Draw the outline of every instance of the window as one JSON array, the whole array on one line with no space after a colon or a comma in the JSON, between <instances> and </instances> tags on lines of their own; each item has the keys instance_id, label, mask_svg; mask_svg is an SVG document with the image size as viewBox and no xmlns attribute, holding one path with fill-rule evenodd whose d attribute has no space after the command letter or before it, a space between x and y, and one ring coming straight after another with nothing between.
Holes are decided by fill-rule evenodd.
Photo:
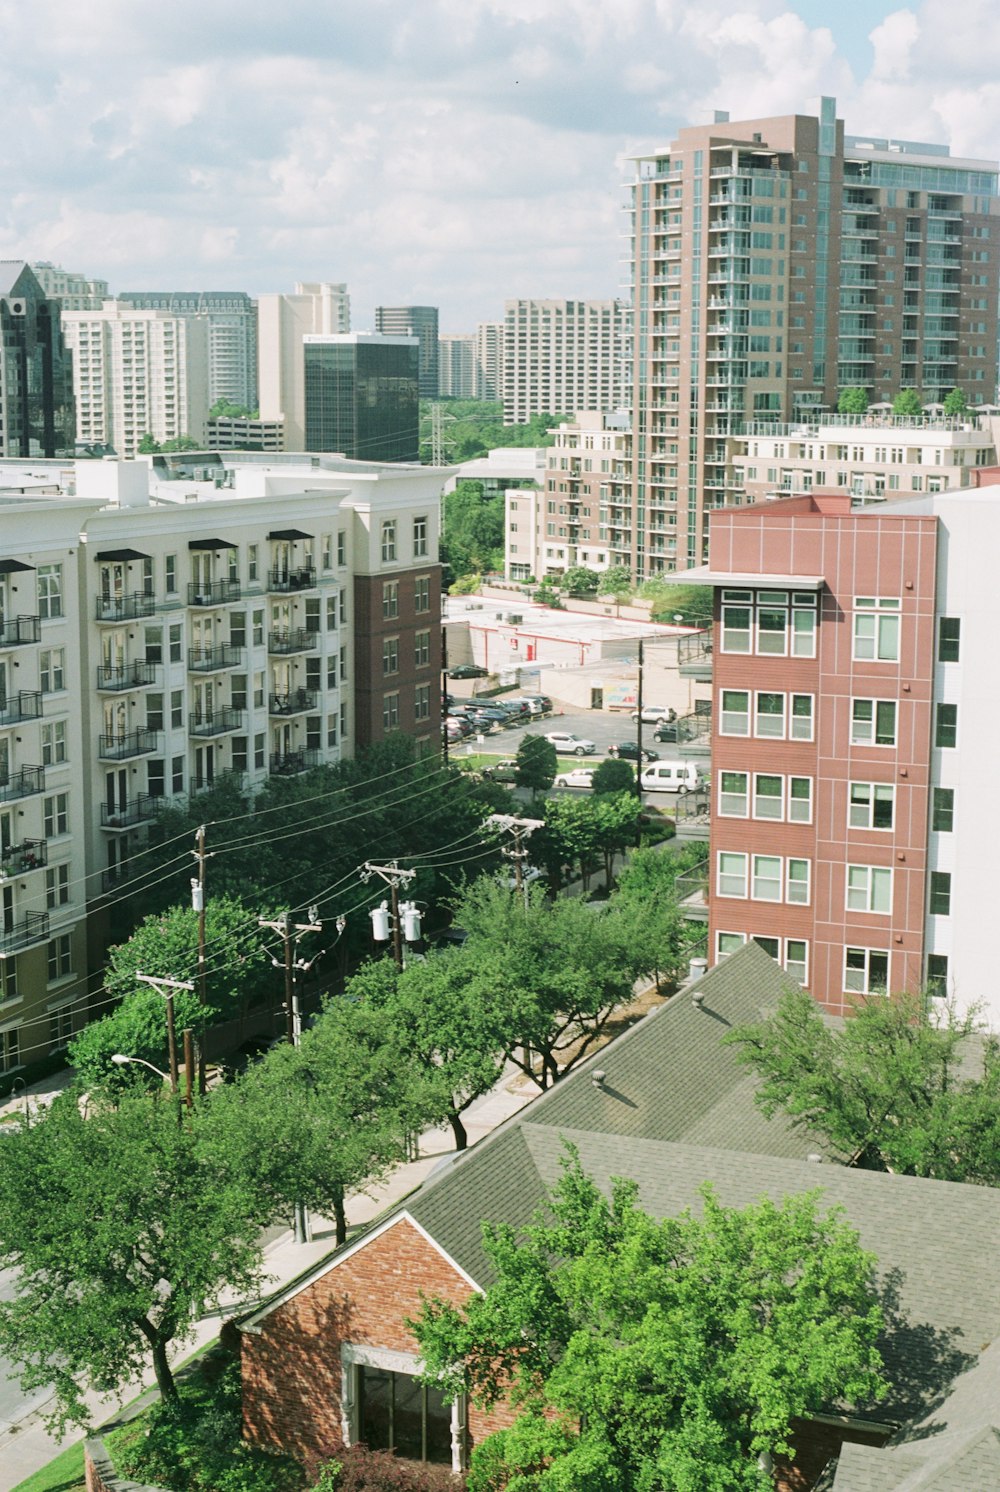
<instances>
[{"instance_id":1,"label":"window","mask_svg":"<svg viewBox=\"0 0 1000 1492\"><path fill-rule=\"evenodd\" d=\"M70 901L69 888L69 866L65 864L48 868L45 875L46 891L46 905L49 910L66 904Z\"/></svg>"},{"instance_id":2,"label":"window","mask_svg":"<svg viewBox=\"0 0 1000 1492\"><path fill-rule=\"evenodd\" d=\"M928 909L931 916L950 916L951 882L951 872L939 871L931 871L929 875L929 896Z\"/></svg>"},{"instance_id":3,"label":"window","mask_svg":"<svg viewBox=\"0 0 1000 1492\"><path fill-rule=\"evenodd\" d=\"M342 530L337 532L337 563L338 567L342 567L346 566L346 532Z\"/></svg>"},{"instance_id":4,"label":"window","mask_svg":"<svg viewBox=\"0 0 1000 1492\"><path fill-rule=\"evenodd\" d=\"M749 692L740 690L721 690L721 733L725 735L746 736L750 735L749 722Z\"/></svg>"},{"instance_id":5,"label":"window","mask_svg":"<svg viewBox=\"0 0 1000 1492\"><path fill-rule=\"evenodd\" d=\"M780 901L782 894L782 860L780 856L754 855L753 860L753 868L752 897L757 900Z\"/></svg>"},{"instance_id":6,"label":"window","mask_svg":"<svg viewBox=\"0 0 1000 1492\"><path fill-rule=\"evenodd\" d=\"M326 631L335 631L338 625L337 616L337 594L327 595L326 602Z\"/></svg>"},{"instance_id":7,"label":"window","mask_svg":"<svg viewBox=\"0 0 1000 1492\"><path fill-rule=\"evenodd\" d=\"M879 597L860 597L855 599L854 622L854 660L897 661L899 657L899 600Z\"/></svg>"},{"instance_id":8,"label":"window","mask_svg":"<svg viewBox=\"0 0 1000 1492\"><path fill-rule=\"evenodd\" d=\"M890 914L892 907L892 869L865 865L847 865L846 905L848 910L852 910L884 914Z\"/></svg>"},{"instance_id":9,"label":"window","mask_svg":"<svg viewBox=\"0 0 1000 1492\"><path fill-rule=\"evenodd\" d=\"M810 860L789 857L786 868L786 899L789 903L808 906L810 898Z\"/></svg>"},{"instance_id":10,"label":"window","mask_svg":"<svg viewBox=\"0 0 1000 1492\"><path fill-rule=\"evenodd\" d=\"M851 744L863 745L894 746L896 742L896 702L870 699L852 699Z\"/></svg>"},{"instance_id":11,"label":"window","mask_svg":"<svg viewBox=\"0 0 1000 1492\"><path fill-rule=\"evenodd\" d=\"M392 520L383 520L381 527L381 556L382 562L391 562L396 560L396 522Z\"/></svg>"},{"instance_id":12,"label":"window","mask_svg":"<svg viewBox=\"0 0 1000 1492\"><path fill-rule=\"evenodd\" d=\"M175 729L182 728L184 723L184 693L183 689L172 690L170 695L171 711L171 727ZM244 707L245 705L245 676L238 676L234 676L233 684L234 698L234 706L236 702L237 678L242 677L244 689Z\"/></svg>"},{"instance_id":13,"label":"window","mask_svg":"<svg viewBox=\"0 0 1000 1492\"><path fill-rule=\"evenodd\" d=\"M450 1466L452 1462L452 1413L439 1388L426 1386L407 1374L358 1363L356 1367L357 1439L373 1450L393 1451L402 1458Z\"/></svg>"},{"instance_id":14,"label":"window","mask_svg":"<svg viewBox=\"0 0 1000 1492\"><path fill-rule=\"evenodd\" d=\"M337 727L337 717L334 713L327 717L327 745L330 749L336 747L338 738Z\"/></svg>"},{"instance_id":15,"label":"window","mask_svg":"<svg viewBox=\"0 0 1000 1492\"><path fill-rule=\"evenodd\" d=\"M49 983L68 977L72 971L72 942L70 934L64 934L50 941L47 950L48 978Z\"/></svg>"},{"instance_id":16,"label":"window","mask_svg":"<svg viewBox=\"0 0 1000 1492\"><path fill-rule=\"evenodd\" d=\"M159 731L163 729L164 713L164 697L162 693L148 693L145 700L146 710L146 728L151 731Z\"/></svg>"},{"instance_id":17,"label":"window","mask_svg":"<svg viewBox=\"0 0 1000 1492\"><path fill-rule=\"evenodd\" d=\"M935 713L935 727L934 746L940 748L954 748L957 743L957 705L948 703L937 703Z\"/></svg>"},{"instance_id":18,"label":"window","mask_svg":"<svg viewBox=\"0 0 1000 1492\"><path fill-rule=\"evenodd\" d=\"M746 817L748 812L748 774L744 772L724 772L720 772L719 798L719 814L726 816Z\"/></svg>"},{"instance_id":19,"label":"window","mask_svg":"<svg viewBox=\"0 0 1000 1492\"><path fill-rule=\"evenodd\" d=\"M784 780L781 775L757 773L754 778L754 796L753 817L760 819L783 819Z\"/></svg>"},{"instance_id":20,"label":"window","mask_svg":"<svg viewBox=\"0 0 1000 1492\"><path fill-rule=\"evenodd\" d=\"M256 582L258 578L259 558L259 544L252 543L248 545L248 583Z\"/></svg>"},{"instance_id":21,"label":"window","mask_svg":"<svg viewBox=\"0 0 1000 1492\"><path fill-rule=\"evenodd\" d=\"M62 721L43 724L41 728L41 743L42 765L49 766L65 762L67 758L66 723Z\"/></svg>"},{"instance_id":22,"label":"window","mask_svg":"<svg viewBox=\"0 0 1000 1492\"><path fill-rule=\"evenodd\" d=\"M43 799L43 812L44 832L46 839L68 833L68 793L59 793Z\"/></svg>"},{"instance_id":23,"label":"window","mask_svg":"<svg viewBox=\"0 0 1000 1492\"><path fill-rule=\"evenodd\" d=\"M934 787L932 791L931 826L934 832L953 832L954 806L954 788Z\"/></svg>"},{"instance_id":24,"label":"window","mask_svg":"<svg viewBox=\"0 0 1000 1492\"><path fill-rule=\"evenodd\" d=\"M399 585L397 581L385 581L382 587L382 619L396 619L399 614Z\"/></svg>"},{"instance_id":25,"label":"window","mask_svg":"<svg viewBox=\"0 0 1000 1492\"><path fill-rule=\"evenodd\" d=\"M790 822L812 823L812 779L807 777L793 777L788 778L788 794L787 817Z\"/></svg>"},{"instance_id":26,"label":"window","mask_svg":"<svg viewBox=\"0 0 1000 1492\"><path fill-rule=\"evenodd\" d=\"M183 656L182 645L183 634L181 624L172 624L169 629L169 656L171 662L180 662Z\"/></svg>"},{"instance_id":27,"label":"window","mask_svg":"<svg viewBox=\"0 0 1000 1492\"><path fill-rule=\"evenodd\" d=\"M430 636L430 631L421 631L414 634L415 656L415 666L424 667L429 664Z\"/></svg>"},{"instance_id":28,"label":"window","mask_svg":"<svg viewBox=\"0 0 1000 1492\"><path fill-rule=\"evenodd\" d=\"M961 623L957 616L942 616L937 624L937 662L958 662L958 652L960 652L961 632Z\"/></svg>"},{"instance_id":29,"label":"window","mask_svg":"<svg viewBox=\"0 0 1000 1492\"><path fill-rule=\"evenodd\" d=\"M64 689L64 650L60 648L42 650L40 654L40 683L42 693L48 693L58 692Z\"/></svg>"},{"instance_id":30,"label":"window","mask_svg":"<svg viewBox=\"0 0 1000 1492\"><path fill-rule=\"evenodd\" d=\"M257 733L254 737L254 766L255 770L260 770L264 768L266 764L266 733Z\"/></svg>"},{"instance_id":31,"label":"window","mask_svg":"<svg viewBox=\"0 0 1000 1492\"><path fill-rule=\"evenodd\" d=\"M73 1017L72 1004L50 1013L49 1026L49 1041L51 1049L57 1050L67 1045L73 1034Z\"/></svg>"},{"instance_id":32,"label":"window","mask_svg":"<svg viewBox=\"0 0 1000 1492\"><path fill-rule=\"evenodd\" d=\"M814 711L814 699L813 695L791 694L790 726L789 734L791 739L811 741L813 737L814 727L813 719Z\"/></svg>"},{"instance_id":33,"label":"window","mask_svg":"<svg viewBox=\"0 0 1000 1492\"><path fill-rule=\"evenodd\" d=\"M382 661L383 676L397 673L399 669L399 641L398 637L384 639Z\"/></svg>"},{"instance_id":34,"label":"window","mask_svg":"<svg viewBox=\"0 0 1000 1492\"><path fill-rule=\"evenodd\" d=\"M399 722L399 693L395 693L387 694L383 697L383 726L385 730L397 729Z\"/></svg>"},{"instance_id":35,"label":"window","mask_svg":"<svg viewBox=\"0 0 1000 1492\"><path fill-rule=\"evenodd\" d=\"M788 974L803 986L807 983L807 972L808 944L805 940L793 939L785 939L785 949L784 966Z\"/></svg>"},{"instance_id":36,"label":"window","mask_svg":"<svg viewBox=\"0 0 1000 1492\"><path fill-rule=\"evenodd\" d=\"M165 796L165 762L161 759L149 759L147 763L147 792L150 797L159 798Z\"/></svg>"},{"instance_id":37,"label":"window","mask_svg":"<svg viewBox=\"0 0 1000 1492\"><path fill-rule=\"evenodd\" d=\"M721 619L722 623L722 651L734 653L751 653L752 592L732 591L723 590L722 597Z\"/></svg>"},{"instance_id":38,"label":"window","mask_svg":"<svg viewBox=\"0 0 1000 1492\"><path fill-rule=\"evenodd\" d=\"M63 615L62 592L62 564L39 565L37 572L37 591L39 615L42 620L59 618Z\"/></svg>"},{"instance_id":39,"label":"window","mask_svg":"<svg viewBox=\"0 0 1000 1492\"><path fill-rule=\"evenodd\" d=\"M19 1048L19 1031L15 1029L8 1029L0 1034L0 1071L9 1072L20 1065Z\"/></svg>"},{"instance_id":40,"label":"window","mask_svg":"<svg viewBox=\"0 0 1000 1492\"><path fill-rule=\"evenodd\" d=\"M873 993L886 993L888 985L889 954L885 951L866 948L846 947L845 955L844 991L850 993L868 994Z\"/></svg>"},{"instance_id":41,"label":"window","mask_svg":"<svg viewBox=\"0 0 1000 1492\"><path fill-rule=\"evenodd\" d=\"M185 758L182 754L172 758L171 767L171 780L172 792L176 794L183 793L184 789L185 769Z\"/></svg>"},{"instance_id":42,"label":"window","mask_svg":"<svg viewBox=\"0 0 1000 1492\"><path fill-rule=\"evenodd\" d=\"M263 644L264 640L264 627L265 613L263 609L254 609L251 615L252 619L252 633L251 631L253 645L258 646Z\"/></svg>"},{"instance_id":43,"label":"window","mask_svg":"<svg viewBox=\"0 0 1000 1492\"><path fill-rule=\"evenodd\" d=\"M13 956L0 961L0 1004L14 1000L18 998L16 960Z\"/></svg>"},{"instance_id":44,"label":"window","mask_svg":"<svg viewBox=\"0 0 1000 1492\"><path fill-rule=\"evenodd\" d=\"M265 674L263 670L254 671L252 678L253 692L253 703L255 708L259 708L263 706L265 702Z\"/></svg>"},{"instance_id":45,"label":"window","mask_svg":"<svg viewBox=\"0 0 1000 1492\"><path fill-rule=\"evenodd\" d=\"M242 649L246 646L246 611L232 611L229 616L230 642L231 647Z\"/></svg>"},{"instance_id":46,"label":"window","mask_svg":"<svg viewBox=\"0 0 1000 1492\"><path fill-rule=\"evenodd\" d=\"M928 994L935 998L946 998L948 991L948 959L947 955L931 953L927 957L926 984Z\"/></svg>"},{"instance_id":47,"label":"window","mask_svg":"<svg viewBox=\"0 0 1000 1492\"><path fill-rule=\"evenodd\" d=\"M348 676L347 665L347 652L346 647L339 648L339 675L341 683L346 681Z\"/></svg>"},{"instance_id":48,"label":"window","mask_svg":"<svg viewBox=\"0 0 1000 1492\"><path fill-rule=\"evenodd\" d=\"M759 737L783 738L785 733L785 697L784 693L768 692L758 692L756 696L756 709L755 734Z\"/></svg>"},{"instance_id":49,"label":"window","mask_svg":"<svg viewBox=\"0 0 1000 1492\"><path fill-rule=\"evenodd\" d=\"M167 554L164 559L165 589L167 595L177 594L177 554Z\"/></svg>"},{"instance_id":50,"label":"window","mask_svg":"<svg viewBox=\"0 0 1000 1492\"><path fill-rule=\"evenodd\" d=\"M865 829L892 830L894 813L894 786L867 782L851 782L849 786L849 827Z\"/></svg>"},{"instance_id":51,"label":"window","mask_svg":"<svg viewBox=\"0 0 1000 1492\"><path fill-rule=\"evenodd\" d=\"M809 592L723 590L722 595L722 651L737 653L751 653L756 638L756 652L761 655L811 657L815 655L817 612L817 597Z\"/></svg>"},{"instance_id":52,"label":"window","mask_svg":"<svg viewBox=\"0 0 1000 1492\"><path fill-rule=\"evenodd\" d=\"M414 517L413 524L413 557L425 557L428 553L428 522L426 516Z\"/></svg>"},{"instance_id":53,"label":"window","mask_svg":"<svg viewBox=\"0 0 1000 1492\"><path fill-rule=\"evenodd\" d=\"M333 536L329 533L321 534L321 567L324 572L328 572L332 570L333 566Z\"/></svg>"},{"instance_id":54,"label":"window","mask_svg":"<svg viewBox=\"0 0 1000 1492\"><path fill-rule=\"evenodd\" d=\"M339 622L342 626L347 623L347 591L342 589L338 595L338 616Z\"/></svg>"},{"instance_id":55,"label":"window","mask_svg":"<svg viewBox=\"0 0 1000 1492\"><path fill-rule=\"evenodd\" d=\"M430 685L417 685L415 691L414 716L415 720L420 721L428 720L430 716Z\"/></svg>"},{"instance_id":56,"label":"window","mask_svg":"<svg viewBox=\"0 0 1000 1492\"><path fill-rule=\"evenodd\" d=\"M418 576L414 582L414 610L419 613L430 610L430 576Z\"/></svg>"},{"instance_id":57,"label":"window","mask_svg":"<svg viewBox=\"0 0 1000 1492\"><path fill-rule=\"evenodd\" d=\"M747 880L748 858L746 853L719 851L717 863L717 895L722 896L746 898L747 893Z\"/></svg>"},{"instance_id":58,"label":"window","mask_svg":"<svg viewBox=\"0 0 1000 1492\"><path fill-rule=\"evenodd\" d=\"M717 960L727 956L745 945L746 941L746 935L742 933L720 932L716 933L716 954Z\"/></svg>"}]
</instances>

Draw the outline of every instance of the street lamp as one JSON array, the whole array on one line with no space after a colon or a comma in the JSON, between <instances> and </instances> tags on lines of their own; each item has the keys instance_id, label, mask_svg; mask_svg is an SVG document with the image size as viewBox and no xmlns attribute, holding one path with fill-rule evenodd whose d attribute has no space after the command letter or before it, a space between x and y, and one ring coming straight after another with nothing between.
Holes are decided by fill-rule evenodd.
<instances>
[{"instance_id":1,"label":"street lamp","mask_svg":"<svg viewBox=\"0 0 1000 1492\"><path fill-rule=\"evenodd\" d=\"M160 1077L164 1082L171 1083L170 1075L162 1071L146 1060L120 1053L113 1053L110 1058L111 1062L119 1066L129 1064L143 1065Z\"/></svg>"},{"instance_id":2,"label":"street lamp","mask_svg":"<svg viewBox=\"0 0 1000 1492\"><path fill-rule=\"evenodd\" d=\"M119 1066L128 1065L142 1065L159 1077L170 1086L172 1097L178 1101L178 1122L180 1122L181 1114L178 1085L173 1073L166 1073L145 1059L115 1052L110 1059L112 1063ZM185 1068L185 1104L189 1111L193 1108L192 1083L193 1051L190 1027L184 1030Z\"/></svg>"}]
</instances>

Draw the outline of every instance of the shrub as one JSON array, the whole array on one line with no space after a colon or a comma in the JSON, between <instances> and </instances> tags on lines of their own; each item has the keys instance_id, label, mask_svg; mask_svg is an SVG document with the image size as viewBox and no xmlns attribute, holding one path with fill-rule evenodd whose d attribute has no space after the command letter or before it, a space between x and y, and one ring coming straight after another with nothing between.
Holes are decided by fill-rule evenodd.
<instances>
[{"instance_id":1,"label":"shrub","mask_svg":"<svg viewBox=\"0 0 1000 1492\"><path fill-rule=\"evenodd\" d=\"M387 1451L372 1451L360 1444L346 1450L324 1468L314 1486L313 1492L464 1492L465 1478L455 1476L448 1467L404 1460Z\"/></svg>"}]
</instances>

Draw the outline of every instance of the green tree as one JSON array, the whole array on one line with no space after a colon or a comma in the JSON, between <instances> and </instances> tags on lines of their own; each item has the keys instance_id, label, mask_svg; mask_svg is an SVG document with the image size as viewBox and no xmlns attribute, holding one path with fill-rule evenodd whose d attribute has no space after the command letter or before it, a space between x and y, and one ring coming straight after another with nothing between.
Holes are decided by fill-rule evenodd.
<instances>
[{"instance_id":1,"label":"green tree","mask_svg":"<svg viewBox=\"0 0 1000 1492\"><path fill-rule=\"evenodd\" d=\"M567 570L562 579L561 584L562 588L568 591L592 594L596 592L599 580L599 576L597 572L585 566L576 566Z\"/></svg>"},{"instance_id":2,"label":"green tree","mask_svg":"<svg viewBox=\"0 0 1000 1492\"><path fill-rule=\"evenodd\" d=\"M255 419L259 417L258 411L252 411L247 406L232 402L223 397L217 400L210 409L208 413L208 419L229 418L242 418Z\"/></svg>"},{"instance_id":3,"label":"green tree","mask_svg":"<svg viewBox=\"0 0 1000 1492\"><path fill-rule=\"evenodd\" d=\"M837 409L840 414L862 415L867 412L869 405L868 393L866 388L860 386L844 387L839 393Z\"/></svg>"},{"instance_id":4,"label":"green tree","mask_svg":"<svg viewBox=\"0 0 1000 1492\"><path fill-rule=\"evenodd\" d=\"M259 1286L261 1261L258 1201L246 1174L214 1168L205 1152L202 1111L180 1126L175 1104L161 1097L126 1092L116 1107L92 1102L85 1108L78 1090L71 1089L7 1141L0 1173L0 1265L18 1272L15 1298L0 1303L0 1350L12 1361L23 1389L50 1388L56 1397L47 1422L61 1430L90 1417L82 1397L89 1389L111 1394L133 1380L151 1359L162 1399L176 1403L177 1394L167 1354L171 1344L186 1339L195 1320L227 1290L248 1291Z\"/></svg>"},{"instance_id":5,"label":"green tree","mask_svg":"<svg viewBox=\"0 0 1000 1492\"><path fill-rule=\"evenodd\" d=\"M923 405L918 390L911 388L907 388L900 391L893 400L892 413L899 416L917 417L923 413Z\"/></svg>"},{"instance_id":6,"label":"green tree","mask_svg":"<svg viewBox=\"0 0 1000 1492\"><path fill-rule=\"evenodd\" d=\"M960 388L954 388L947 393L943 402L945 415L952 417L963 416L968 410L968 402L966 396Z\"/></svg>"},{"instance_id":7,"label":"green tree","mask_svg":"<svg viewBox=\"0 0 1000 1492\"><path fill-rule=\"evenodd\" d=\"M612 596L617 602L623 602L630 598L634 590L631 572L627 566L612 566L601 574L598 585L598 594Z\"/></svg>"},{"instance_id":8,"label":"green tree","mask_svg":"<svg viewBox=\"0 0 1000 1492\"><path fill-rule=\"evenodd\" d=\"M757 1102L767 1115L783 1109L796 1124L824 1137L835 1154L864 1167L947 1180L1000 1186L1000 1044L985 1035L974 1014L960 1015L950 1003L935 1001L933 1011L924 995L899 995L858 1000L852 1017L836 1029L825 1022L810 994L799 990L783 997L772 1019L734 1030L726 1039L737 1046L740 1058L758 1075Z\"/></svg>"},{"instance_id":9,"label":"green tree","mask_svg":"<svg viewBox=\"0 0 1000 1492\"><path fill-rule=\"evenodd\" d=\"M759 1458L791 1452L792 1420L841 1402L869 1401L885 1392L876 1340L883 1321L874 1286L874 1262L838 1209L820 1213L817 1192L737 1209L721 1206L709 1186L703 1187L701 1211L659 1220L640 1209L636 1182L613 1177L609 1199L584 1172L571 1149L546 1211L539 1211L520 1238L510 1226L484 1227L484 1244L496 1281L459 1308L440 1300L427 1301L412 1326L419 1340L426 1381L442 1385L449 1398L465 1392L480 1406L507 1400L518 1414L512 1426L491 1436L473 1453L470 1492L515 1488L520 1492L620 1492L627 1488L683 1488L690 1492L764 1492L773 1485Z\"/></svg>"},{"instance_id":10,"label":"green tree","mask_svg":"<svg viewBox=\"0 0 1000 1492\"><path fill-rule=\"evenodd\" d=\"M606 794L634 793L636 780L636 768L631 762L612 757L601 760L594 772L592 780L592 791L595 796Z\"/></svg>"},{"instance_id":11,"label":"green tree","mask_svg":"<svg viewBox=\"0 0 1000 1492\"><path fill-rule=\"evenodd\" d=\"M485 496L482 482L477 480L459 480L454 491L445 496L445 521L441 555L442 561L448 565L454 579L473 573L478 575L502 569L504 556L504 494Z\"/></svg>"},{"instance_id":12,"label":"green tree","mask_svg":"<svg viewBox=\"0 0 1000 1492\"><path fill-rule=\"evenodd\" d=\"M518 787L529 789L535 795L547 791L553 784L558 767L558 758L556 748L542 736L528 734L522 737L515 759L515 780Z\"/></svg>"},{"instance_id":13,"label":"green tree","mask_svg":"<svg viewBox=\"0 0 1000 1492\"><path fill-rule=\"evenodd\" d=\"M161 448L154 438L151 433L147 432L141 438L137 448L137 454L155 454L159 452Z\"/></svg>"},{"instance_id":14,"label":"green tree","mask_svg":"<svg viewBox=\"0 0 1000 1492\"><path fill-rule=\"evenodd\" d=\"M653 974L659 984L661 975L676 975L683 971L692 954L703 951L704 928L684 917L680 907L676 884L678 876L691 869L704 855L704 845L693 844L679 848L669 847L665 850L643 846L633 852L619 875L612 903L629 928L628 936L643 974Z\"/></svg>"},{"instance_id":15,"label":"green tree","mask_svg":"<svg viewBox=\"0 0 1000 1492\"><path fill-rule=\"evenodd\" d=\"M139 1066L117 1067L110 1060L114 1053L124 1053L164 1068L168 1052L166 1002L154 989L137 981L138 973L185 979L194 977L198 954L198 914L190 907L179 906L147 918L127 941L110 949L104 982L106 993L122 1002L114 1012L85 1026L70 1043L69 1058L84 1085L118 1088L127 1083L149 1084L149 1074ZM207 899L205 922L207 959L206 1004L201 1005L198 990L174 992L175 1024L178 1037L187 1025L199 1032L204 1024L231 1018L274 995L279 987L257 923L258 910L266 914L269 908L250 909L230 896Z\"/></svg>"},{"instance_id":16,"label":"green tree","mask_svg":"<svg viewBox=\"0 0 1000 1492\"><path fill-rule=\"evenodd\" d=\"M479 878L457 902L456 920L470 934L463 949L468 961L470 997L481 1002L503 1032L507 1057L545 1088L577 1063L600 1037L614 1013L631 999L638 966L623 920L606 909L597 910L576 898L559 898L550 903L536 885L523 898L488 876ZM524 1048L539 1054L540 1072L536 1072Z\"/></svg>"},{"instance_id":17,"label":"green tree","mask_svg":"<svg viewBox=\"0 0 1000 1492\"><path fill-rule=\"evenodd\" d=\"M183 434L174 438L162 442L159 448L164 453L180 452L204 449L204 445L196 440L191 435Z\"/></svg>"},{"instance_id":18,"label":"green tree","mask_svg":"<svg viewBox=\"0 0 1000 1492\"><path fill-rule=\"evenodd\" d=\"M407 1134L421 1129L436 1107L431 1075L421 1071L398 1040L377 1004L361 998L355 985L351 998L330 1000L315 1025L303 1033L299 1046L279 1045L235 1082L212 1096L210 1120L213 1151L220 1170L250 1178L269 1219L290 1216L297 1201L334 1220L338 1245L346 1240L345 1197L350 1190L383 1177L406 1156ZM381 961L366 976L383 979Z\"/></svg>"},{"instance_id":19,"label":"green tree","mask_svg":"<svg viewBox=\"0 0 1000 1492\"><path fill-rule=\"evenodd\" d=\"M713 613L714 588L707 585L678 585L653 578L643 583L639 592L642 597L652 602L650 615L652 620L662 623L671 623L679 616L682 624L704 628L712 625Z\"/></svg>"}]
</instances>

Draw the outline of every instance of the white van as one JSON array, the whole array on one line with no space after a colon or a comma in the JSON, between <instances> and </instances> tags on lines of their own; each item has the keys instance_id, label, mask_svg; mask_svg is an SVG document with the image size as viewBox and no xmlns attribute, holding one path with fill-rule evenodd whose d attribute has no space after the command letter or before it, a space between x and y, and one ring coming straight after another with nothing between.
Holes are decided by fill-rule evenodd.
<instances>
[{"instance_id":1,"label":"white van","mask_svg":"<svg viewBox=\"0 0 1000 1492\"><path fill-rule=\"evenodd\" d=\"M640 780L642 790L675 793L693 791L702 785L702 778L697 764L678 761L657 761L650 764L643 769Z\"/></svg>"}]
</instances>

